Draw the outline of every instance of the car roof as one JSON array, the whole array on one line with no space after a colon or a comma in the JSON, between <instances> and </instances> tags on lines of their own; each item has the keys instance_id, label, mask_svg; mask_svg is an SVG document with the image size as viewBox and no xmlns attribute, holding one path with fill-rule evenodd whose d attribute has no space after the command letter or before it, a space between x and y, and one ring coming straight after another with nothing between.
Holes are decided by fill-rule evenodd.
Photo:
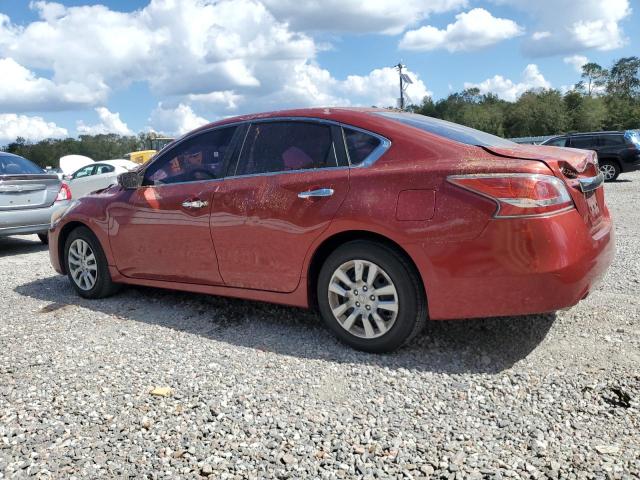
<instances>
[{"instance_id":1,"label":"car roof","mask_svg":"<svg viewBox=\"0 0 640 480\"><path fill-rule=\"evenodd\" d=\"M585 136L604 135L613 135L615 134L622 135L626 132L624 131L601 131L597 132L579 132L567 134L567 135L574 136Z\"/></svg>"},{"instance_id":2,"label":"car roof","mask_svg":"<svg viewBox=\"0 0 640 480\"><path fill-rule=\"evenodd\" d=\"M137 165L136 163L129 160L123 159L111 159L113 160L108 160L100 161L96 162L96 165L100 164L104 164L116 166L120 166L127 167L133 165Z\"/></svg>"}]
</instances>

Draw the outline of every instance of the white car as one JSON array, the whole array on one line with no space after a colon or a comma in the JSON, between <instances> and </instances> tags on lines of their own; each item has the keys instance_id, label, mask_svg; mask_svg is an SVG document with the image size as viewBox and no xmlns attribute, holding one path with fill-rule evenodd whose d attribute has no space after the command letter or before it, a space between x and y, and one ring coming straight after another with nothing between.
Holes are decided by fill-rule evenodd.
<instances>
[{"instance_id":1,"label":"white car","mask_svg":"<svg viewBox=\"0 0 640 480\"><path fill-rule=\"evenodd\" d=\"M140 166L128 160L121 159L94 162L87 165L74 172L67 180L67 182L71 190L72 198L76 199L94 191L102 189L116 183L118 175L125 172L130 171Z\"/></svg>"}]
</instances>

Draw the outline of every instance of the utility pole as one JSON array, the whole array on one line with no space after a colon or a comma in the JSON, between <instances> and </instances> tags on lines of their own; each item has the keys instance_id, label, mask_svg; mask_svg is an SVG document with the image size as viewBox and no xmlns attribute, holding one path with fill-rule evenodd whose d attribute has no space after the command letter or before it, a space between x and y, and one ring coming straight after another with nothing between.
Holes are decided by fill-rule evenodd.
<instances>
[{"instance_id":1,"label":"utility pole","mask_svg":"<svg viewBox=\"0 0 640 480\"><path fill-rule=\"evenodd\" d=\"M405 107L404 102L404 95L403 76L402 69L406 67L400 62L394 67L398 70L399 74L399 83L400 89L399 106L400 110L404 110Z\"/></svg>"}]
</instances>

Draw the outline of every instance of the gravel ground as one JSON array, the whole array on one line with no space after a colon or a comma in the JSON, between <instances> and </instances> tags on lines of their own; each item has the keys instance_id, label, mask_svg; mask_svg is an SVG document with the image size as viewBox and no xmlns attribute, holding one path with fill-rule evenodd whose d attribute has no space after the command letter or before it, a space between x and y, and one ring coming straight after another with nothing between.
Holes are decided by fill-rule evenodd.
<instances>
[{"instance_id":1,"label":"gravel ground","mask_svg":"<svg viewBox=\"0 0 640 480\"><path fill-rule=\"evenodd\" d=\"M111 299L89 302L76 296L65 278L53 274L46 251L33 236L0 240L0 478L139 478L449 478L638 478L640 471L640 225L640 176L637 172L605 187L616 222L618 255L600 289L571 310L554 315L468 321L433 322L415 342L395 354L381 356L359 353L337 343L314 314L298 309L228 299L130 287Z\"/></svg>"}]
</instances>

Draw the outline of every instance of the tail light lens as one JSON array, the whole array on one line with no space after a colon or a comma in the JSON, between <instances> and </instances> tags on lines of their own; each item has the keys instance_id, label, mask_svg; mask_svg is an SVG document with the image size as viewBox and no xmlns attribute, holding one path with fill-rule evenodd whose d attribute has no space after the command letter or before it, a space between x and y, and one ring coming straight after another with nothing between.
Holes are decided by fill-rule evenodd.
<instances>
[{"instance_id":1,"label":"tail light lens","mask_svg":"<svg viewBox=\"0 0 640 480\"><path fill-rule=\"evenodd\" d=\"M67 184L63 182L55 200L56 202L60 201L69 200L72 198L71 190Z\"/></svg>"},{"instance_id":2,"label":"tail light lens","mask_svg":"<svg viewBox=\"0 0 640 480\"><path fill-rule=\"evenodd\" d=\"M545 215L570 209L574 207L573 201L564 183L555 176L541 174L481 174L477 175L456 175L448 177L448 181L460 187L493 200L498 206L495 217L521 217Z\"/></svg>"}]
</instances>

